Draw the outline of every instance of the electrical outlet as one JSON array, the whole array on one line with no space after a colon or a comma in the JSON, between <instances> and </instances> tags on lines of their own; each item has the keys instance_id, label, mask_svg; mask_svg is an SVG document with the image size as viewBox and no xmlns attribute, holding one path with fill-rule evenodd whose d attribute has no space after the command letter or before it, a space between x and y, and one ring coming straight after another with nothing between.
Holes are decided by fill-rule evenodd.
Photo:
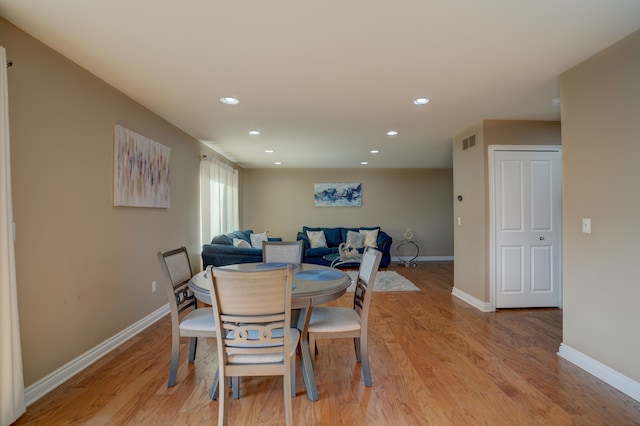
<instances>
[{"instance_id":1,"label":"electrical outlet","mask_svg":"<svg viewBox=\"0 0 640 426\"><path fill-rule=\"evenodd\" d=\"M156 281L153 281L151 284L152 289L152 293L155 293L157 289L157 285Z\"/></svg>"}]
</instances>

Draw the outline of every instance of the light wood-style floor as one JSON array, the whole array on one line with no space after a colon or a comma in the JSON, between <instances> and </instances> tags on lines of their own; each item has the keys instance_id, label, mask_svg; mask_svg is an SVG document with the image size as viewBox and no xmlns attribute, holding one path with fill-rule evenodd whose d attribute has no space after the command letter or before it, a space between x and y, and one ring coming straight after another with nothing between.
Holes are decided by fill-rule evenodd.
<instances>
[{"instance_id":1,"label":"light wood-style floor","mask_svg":"<svg viewBox=\"0 0 640 426\"><path fill-rule=\"evenodd\" d=\"M352 342L347 339L319 341L315 367L320 399L316 402L308 401L299 367L297 371L297 395L293 400L294 422L302 425L640 425L640 404L556 355L562 339L562 311L557 309L503 310L493 313L483 313L452 296L453 266L452 262L427 262L410 269L394 264L390 267L414 282L421 292L374 293L370 320L370 347L373 387L365 387L353 350ZM186 361L187 350L183 349L176 387L166 387L170 355L170 320L167 316L28 408L15 425L100 424L143 424L161 425L216 424L218 403L207 398L216 362L215 341L200 340L195 364ZM282 382L280 378L259 377L241 379L241 398L230 402L230 425L284 424ZM348 293L334 304L348 306L351 298Z\"/></svg>"}]
</instances>

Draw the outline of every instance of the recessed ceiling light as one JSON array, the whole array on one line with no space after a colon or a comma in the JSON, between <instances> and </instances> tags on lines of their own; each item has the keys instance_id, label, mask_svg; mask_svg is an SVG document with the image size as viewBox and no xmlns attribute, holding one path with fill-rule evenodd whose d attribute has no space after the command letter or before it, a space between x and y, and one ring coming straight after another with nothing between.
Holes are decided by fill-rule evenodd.
<instances>
[{"instance_id":1,"label":"recessed ceiling light","mask_svg":"<svg viewBox=\"0 0 640 426\"><path fill-rule=\"evenodd\" d=\"M395 136L399 134L399 132L395 130L390 130L392 131L387 131L386 135L387 134L389 136Z\"/></svg>"},{"instance_id":2,"label":"recessed ceiling light","mask_svg":"<svg viewBox=\"0 0 640 426\"><path fill-rule=\"evenodd\" d=\"M258 130L251 130L247 133L249 133L249 135L255 136L260 135L261 132Z\"/></svg>"},{"instance_id":3,"label":"recessed ceiling light","mask_svg":"<svg viewBox=\"0 0 640 426\"><path fill-rule=\"evenodd\" d=\"M268 149L264 151L266 152L264 153L274 153L274 150L270 149Z\"/></svg>"},{"instance_id":4,"label":"recessed ceiling light","mask_svg":"<svg viewBox=\"0 0 640 426\"><path fill-rule=\"evenodd\" d=\"M417 105L424 105L430 102L431 101L427 98L418 98L414 100L413 103Z\"/></svg>"},{"instance_id":5,"label":"recessed ceiling light","mask_svg":"<svg viewBox=\"0 0 640 426\"><path fill-rule=\"evenodd\" d=\"M380 153L380 150L374 149L375 150L371 150L370 153L372 154L376 154Z\"/></svg>"},{"instance_id":6,"label":"recessed ceiling light","mask_svg":"<svg viewBox=\"0 0 640 426\"><path fill-rule=\"evenodd\" d=\"M368 162L367 161L363 161L359 164L364 165L368 165Z\"/></svg>"},{"instance_id":7,"label":"recessed ceiling light","mask_svg":"<svg viewBox=\"0 0 640 426\"><path fill-rule=\"evenodd\" d=\"M222 97L221 99L220 97L220 102L230 105L235 105L239 103L239 99L232 97Z\"/></svg>"},{"instance_id":8,"label":"recessed ceiling light","mask_svg":"<svg viewBox=\"0 0 640 426\"><path fill-rule=\"evenodd\" d=\"M273 164L278 165L282 165L282 162L278 161L277 161Z\"/></svg>"}]
</instances>

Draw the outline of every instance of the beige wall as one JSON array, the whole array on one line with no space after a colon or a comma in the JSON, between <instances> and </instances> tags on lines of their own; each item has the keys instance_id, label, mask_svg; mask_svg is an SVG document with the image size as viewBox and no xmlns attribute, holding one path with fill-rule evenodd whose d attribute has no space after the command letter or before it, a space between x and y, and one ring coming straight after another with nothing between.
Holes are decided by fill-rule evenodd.
<instances>
[{"instance_id":1,"label":"beige wall","mask_svg":"<svg viewBox=\"0 0 640 426\"><path fill-rule=\"evenodd\" d=\"M243 200L246 207L242 212L241 222L245 228L250 228L257 232L268 230L275 236L279 236L287 240L295 240L297 232L302 230L302 225L335 227L344 226L379 226L394 239L391 254L395 256L395 247L402 239L406 228L410 226L414 235L414 240L421 246L421 256L453 256L452 201L452 169L366 169L244 169ZM314 184L324 182L362 182L362 207L347 208L343 207L314 207Z\"/></svg>"},{"instance_id":2,"label":"beige wall","mask_svg":"<svg viewBox=\"0 0 640 426\"><path fill-rule=\"evenodd\" d=\"M540 121L518 120L483 120L484 137L487 142L486 146L493 145L561 145L560 121ZM484 152L489 152L487 147Z\"/></svg>"},{"instance_id":3,"label":"beige wall","mask_svg":"<svg viewBox=\"0 0 640 426\"><path fill-rule=\"evenodd\" d=\"M454 284L456 288L480 300L485 300L485 282L484 278L487 265L488 252L485 252L485 199L484 178L485 172L483 123L480 122L464 130L453 138L453 159L454 171L453 175L454 197L454 209L453 213L454 231ZM476 134L476 146L467 150L462 151L462 140ZM462 196L462 201L457 200L458 195ZM456 224L459 216L461 224Z\"/></svg>"},{"instance_id":4,"label":"beige wall","mask_svg":"<svg viewBox=\"0 0 640 426\"><path fill-rule=\"evenodd\" d=\"M563 74L561 80L564 193L564 288L563 343L635 380L640 382L640 268L640 166L640 30ZM581 218L592 218L592 234L581 234Z\"/></svg>"},{"instance_id":5,"label":"beige wall","mask_svg":"<svg viewBox=\"0 0 640 426\"><path fill-rule=\"evenodd\" d=\"M468 128L453 137L454 189L455 196L462 195L463 200L454 202L454 244L455 250L454 287L487 304L490 300L490 267L489 263L490 221L488 151L490 145L561 145L561 137L560 122L552 121L501 120L484 120ZM476 147L462 151L462 140L474 134L476 135ZM457 225L458 216L461 220L461 225Z\"/></svg>"},{"instance_id":6,"label":"beige wall","mask_svg":"<svg viewBox=\"0 0 640 426\"><path fill-rule=\"evenodd\" d=\"M162 278L155 252L186 244L194 262L199 262L198 215L198 167L201 148L198 142L114 89L0 18L0 39L14 65L9 71L9 91L11 154L14 212L17 233L16 250L18 296L25 382L28 386L146 316L166 303L166 294L161 286L155 294L151 294L151 282L155 280L162 286ZM116 122L171 148L171 208L162 209L113 207L113 132Z\"/></svg>"}]
</instances>

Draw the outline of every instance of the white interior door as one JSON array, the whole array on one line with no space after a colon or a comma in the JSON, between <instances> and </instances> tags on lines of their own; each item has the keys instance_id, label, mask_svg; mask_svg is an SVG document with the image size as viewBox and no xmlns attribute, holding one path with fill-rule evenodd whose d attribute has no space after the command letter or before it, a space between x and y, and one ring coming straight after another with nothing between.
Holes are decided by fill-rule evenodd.
<instances>
[{"instance_id":1,"label":"white interior door","mask_svg":"<svg viewBox=\"0 0 640 426\"><path fill-rule=\"evenodd\" d=\"M495 308L561 307L561 216L561 164L559 151L517 151L493 150L494 233L495 283Z\"/></svg>"}]
</instances>

